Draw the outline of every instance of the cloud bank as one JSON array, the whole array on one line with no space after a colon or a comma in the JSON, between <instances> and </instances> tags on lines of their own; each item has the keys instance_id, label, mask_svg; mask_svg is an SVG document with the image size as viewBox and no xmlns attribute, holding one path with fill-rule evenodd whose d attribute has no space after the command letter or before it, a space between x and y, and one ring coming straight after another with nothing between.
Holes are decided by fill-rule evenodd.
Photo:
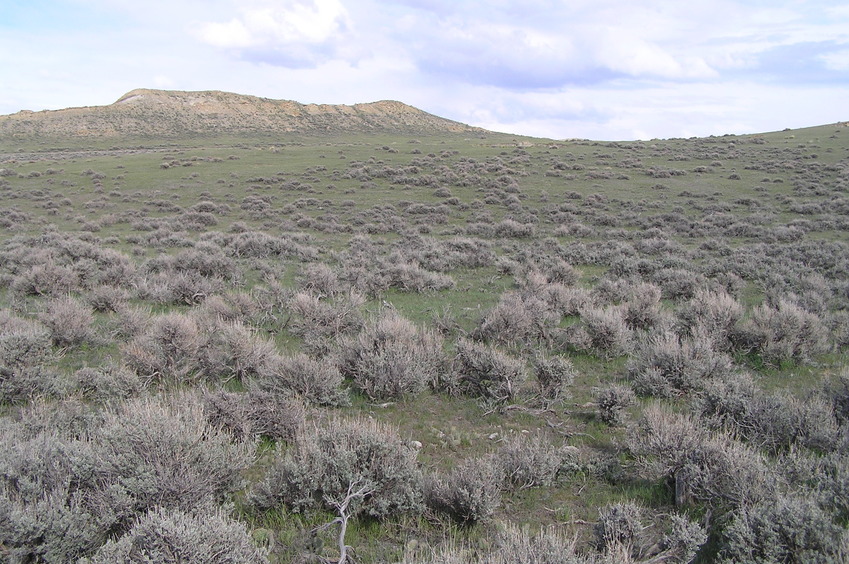
<instances>
[{"instance_id":1,"label":"cloud bank","mask_svg":"<svg viewBox=\"0 0 849 564\"><path fill-rule=\"evenodd\" d=\"M663 0L635 3L622 0L494 0L490 1L396 0L151 0L142 6L128 0L47 0L48 10L16 8L0 29L0 72L22 79L0 95L0 112L84 104L108 103L133 87L166 85L175 89L217 89L306 102L349 103L395 98L448 118L502 131L558 138L630 139L752 132L826 123L849 118L841 112L849 95L849 9L824 0L767 2L736 0L695 1L685 4Z\"/></svg>"}]
</instances>

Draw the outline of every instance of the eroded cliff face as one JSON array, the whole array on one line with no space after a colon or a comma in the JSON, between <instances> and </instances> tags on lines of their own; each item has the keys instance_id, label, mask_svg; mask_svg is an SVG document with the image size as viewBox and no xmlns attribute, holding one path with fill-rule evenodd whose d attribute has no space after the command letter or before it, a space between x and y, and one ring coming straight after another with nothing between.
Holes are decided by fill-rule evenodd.
<instances>
[{"instance_id":1,"label":"eroded cliff face","mask_svg":"<svg viewBox=\"0 0 849 564\"><path fill-rule=\"evenodd\" d=\"M387 101L350 105L302 104L294 101L276 100L216 91L187 92L139 89L129 92L111 105L36 112L24 111L0 117L0 135L9 136L113 137L130 136L160 136L167 137L191 134L222 134L291 132L304 133L331 133L372 131L416 134L446 132L474 132L483 130L433 115L397 101Z\"/></svg>"}]
</instances>

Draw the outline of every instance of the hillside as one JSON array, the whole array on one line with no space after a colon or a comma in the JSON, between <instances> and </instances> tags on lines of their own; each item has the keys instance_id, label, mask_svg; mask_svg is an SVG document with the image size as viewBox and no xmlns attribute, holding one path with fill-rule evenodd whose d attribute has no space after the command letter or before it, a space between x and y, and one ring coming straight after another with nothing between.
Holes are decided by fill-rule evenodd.
<instances>
[{"instance_id":1,"label":"hillside","mask_svg":"<svg viewBox=\"0 0 849 564\"><path fill-rule=\"evenodd\" d=\"M632 142L558 141L463 133L216 134L157 137L0 138L0 562L126 562L135 560L277 564L331 562L421 564L802 562L849 562L849 128L842 123L770 133ZM94 114L172 115L238 123L237 109L331 121L330 109L226 95L135 92ZM336 110L362 120L397 112L411 120L417 111L393 102Z\"/></svg>"},{"instance_id":2,"label":"hillside","mask_svg":"<svg viewBox=\"0 0 849 564\"><path fill-rule=\"evenodd\" d=\"M467 125L438 117L397 101L387 101L350 105L304 104L286 100L277 100L217 91L190 92L137 89L128 93L111 105L36 112L26 111L0 117L0 136L8 138L49 137L172 137L188 135L269 133L279 132L298 133L375 132L412 134L483 131Z\"/></svg>"}]
</instances>

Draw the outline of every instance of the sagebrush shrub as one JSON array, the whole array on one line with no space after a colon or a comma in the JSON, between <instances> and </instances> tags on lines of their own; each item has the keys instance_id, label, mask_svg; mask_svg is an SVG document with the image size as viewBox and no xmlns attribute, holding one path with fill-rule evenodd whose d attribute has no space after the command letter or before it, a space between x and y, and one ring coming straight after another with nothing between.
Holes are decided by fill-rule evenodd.
<instances>
[{"instance_id":1,"label":"sagebrush shrub","mask_svg":"<svg viewBox=\"0 0 849 564\"><path fill-rule=\"evenodd\" d=\"M293 440L305 423L305 408L302 402L284 395L254 390L242 393L221 391L207 393L204 398L204 410L207 422L214 427L224 429L233 434L237 439L250 439L257 436L263 436L275 439Z\"/></svg>"},{"instance_id":2,"label":"sagebrush shrub","mask_svg":"<svg viewBox=\"0 0 849 564\"><path fill-rule=\"evenodd\" d=\"M504 477L493 460L486 458L480 459L466 459L445 476L431 476L427 481L425 493L427 505L434 510L446 514L460 523L476 523L489 521L500 504L500 485Z\"/></svg>"},{"instance_id":3,"label":"sagebrush shrub","mask_svg":"<svg viewBox=\"0 0 849 564\"><path fill-rule=\"evenodd\" d=\"M139 335L122 347L125 362L144 379L155 382L179 383L196 377L201 367L198 361L198 355L204 343L204 338L198 325L191 316L178 313L171 313L155 317L145 332Z\"/></svg>"},{"instance_id":4,"label":"sagebrush shrub","mask_svg":"<svg viewBox=\"0 0 849 564\"><path fill-rule=\"evenodd\" d=\"M636 402L636 396L630 386L612 384L596 391L596 401L598 408L600 420L610 425L621 425L625 420L625 409Z\"/></svg>"},{"instance_id":5,"label":"sagebrush shrub","mask_svg":"<svg viewBox=\"0 0 849 564\"><path fill-rule=\"evenodd\" d=\"M542 486L550 486L557 477L560 470L567 458L571 458L571 452L555 446L551 442L551 438L541 433L536 433L532 437L521 433L510 437L503 443L495 454L494 463L498 465L506 483L511 487L521 489Z\"/></svg>"},{"instance_id":6,"label":"sagebrush shrub","mask_svg":"<svg viewBox=\"0 0 849 564\"><path fill-rule=\"evenodd\" d=\"M51 358L52 354L50 334L46 328L35 322L15 316L4 310L0 310L0 402L12 403L41 394L48 394L55 390L57 383L56 376L44 368Z\"/></svg>"},{"instance_id":7,"label":"sagebrush shrub","mask_svg":"<svg viewBox=\"0 0 849 564\"><path fill-rule=\"evenodd\" d=\"M549 306L551 310L561 316L578 316L580 312L593 306L594 304L594 298L590 290L579 287L571 287L556 283L549 283L543 287L540 296Z\"/></svg>"},{"instance_id":8,"label":"sagebrush shrub","mask_svg":"<svg viewBox=\"0 0 849 564\"><path fill-rule=\"evenodd\" d=\"M519 342L548 341L550 329L559 321L558 316L551 311L547 303L533 295L517 292L505 292L501 297L498 304L488 311L473 334L475 338L499 344L513 344Z\"/></svg>"},{"instance_id":9,"label":"sagebrush shrub","mask_svg":"<svg viewBox=\"0 0 849 564\"><path fill-rule=\"evenodd\" d=\"M332 302L311 293L305 292L298 292L288 301L288 307L295 317L291 321L291 331L301 337L307 342L337 337L342 334L350 333L362 327L363 319L359 308L366 302L362 295L353 292L335 297Z\"/></svg>"},{"instance_id":10,"label":"sagebrush shrub","mask_svg":"<svg viewBox=\"0 0 849 564\"><path fill-rule=\"evenodd\" d=\"M692 408L714 428L726 427L751 443L774 452L800 447L808 448L826 452L837 448L841 440L841 429L831 401L826 397L814 395L800 399L787 394L767 394L758 390L750 376L746 374L733 374L707 384L694 400Z\"/></svg>"},{"instance_id":11,"label":"sagebrush shrub","mask_svg":"<svg viewBox=\"0 0 849 564\"><path fill-rule=\"evenodd\" d=\"M849 421L849 368L844 368L833 380L827 384L824 395L831 400L835 416L841 424L846 425Z\"/></svg>"},{"instance_id":12,"label":"sagebrush shrub","mask_svg":"<svg viewBox=\"0 0 849 564\"><path fill-rule=\"evenodd\" d=\"M678 318L684 335L693 336L697 334L704 335L712 339L718 350L724 351L730 347L729 339L743 314L743 308L741 304L724 290L713 291L704 289L698 289L692 298L677 311Z\"/></svg>"},{"instance_id":13,"label":"sagebrush shrub","mask_svg":"<svg viewBox=\"0 0 849 564\"><path fill-rule=\"evenodd\" d=\"M747 416L737 423L742 428L741 433L753 442L775 451L800 446L825 451L833 450L839 443L842 431L838 425L831 405L822 398L817 397L799 398L785 394L759 394L754 397Z\"/></svg>"},{"instance_id":14,"label":"sagebrush shrub","mask_svg":"<svg viewBox=\"0 0 849 564\"><path fill-rule=\"evenodd\" d=\"M319 295L328 296L332 296L336 294L340 291L341 287L338 277L332 268L328 265L324 263L311 263L303 266L297 281L299 288L304 291Z\"/></svg>"},{"instance_id":15,"label":"sagebrush shrub","mask_svg":"<svg viewBox=\"0 0 849 564\"><path fill-rule=\"evenodd\" d=\"M198 368L208 377L227 381L233 379L241 381L266 374L274 369L278 354L274 343L257 335L255 331L240 321L216 321L207 324L199 338L199 345L197 351Z\"/></svg>"},{"instance_id":16,"label":"sagebrush shrub","mask_svg":"<svg viewBox=\"0 0 849 564\"><path fill-rule=\"evenodd\" d=\"M751 375L745 372L738 373L732 372L723 377L706 382L702 388L692 399L692 410L713 428L719 428L727 425L736 427L741 425L740 422L746 421L752 409L752 402L759 391Z\"/></svg>"},{"instance_id":17,"label":"sagebrush shrub","mask_svg":"<svg viewBox=\"0 0 849 564\"><path fill-rule=\"evenodd\" d=\"M637 285L632 289L624 306L624 321L631 330L649 330L661 323L662 313L660 307L661 289L652 284L642 283Z\"/></svg>"},{"instance_id":18,"label":"sagebrush shrub","mask_svg":"<svg viewBox=\"0 0 849 564\"><path fill-rule=\"evenodd\" d=\"M282 397L287 397L293 394L312 404L328 406L347 405L350 401L348 392L343 386L343 377L336 362L331 358L315 359L301 352L290 356L278 356L272 369L262 373L250 381L249 387Z\"/></svg>"},{"instance_id":19,"label":"sagebrush shrub","mask_svg":"<svg viewBox=\"0 0 849 564\"><path fill-rule=\"evenodd\" d=\"M340 341L341 370L343 374L351 379L357 388L373 399L388 399L417 394L430 386L438 388L445 370L446 359L443 350L443 338L434 332L421 329L393 310L388 310L368 323L357 336Z\"/></svg>"},{"instance_id":20,"label":"sagebrush shrub","mask_svg":"<svg viewBox=\"0 0 849 564\"><path fill-rule=\"evenodd\" d=\"M123 342L129 341L146 331L149 327L152 320L150 311L145 309L129 306L120 307L114 317L110 319L107 326L113 339Z\"/></svg>"},{"instance_id":21,"label":"sagebrush shrub","mask_svg":"<svg viewBox=\"0 0 849 564\"><path fill-rule=\"evenodd\" d=\"M690 417L673 413L655 406L651 406L644 411L643 419L629 440L629 447L640 463L655 476L675 481L677 501L684 503L691 499L704 503L715 510L724 511L766 499L774 493L778 485L775 474L759 451L738 441L725 432L711 433L701 421Z\"/></svg>"},{"instance_id":22,"label":"sagebrush shrub","mask_svg":"<svg viewBox=\"0 0 849 564\"><path fill-rule=\"evenodd\" d=\"M849 515L849 455L843 450L824 454L795 451L791 451L781 458L781 462L787 473L799 483L805 483L810 489L810 494L816 498L821 507L829 512L838 520L845 523Z\"/></svg>"},{"instance_id":23,"label":"sagebrush shrub","mask_svg":"<svg viewBox=\"0 0 849 564\"><path fill-rule=\"evenodd\" d=\"M504 219L495 225L495 235L499 237L512 238L528 238L533 237L536 231L533 224L524 223L520 223L512 219Z\"/></svg>"},{"instance_id":24,"label":"sagebrush shrub","mask_svg":"<svg viewBox=\"0 0 849 564\"><path fill-rule=\"evenodd\" d=\"M242 471L254 461L255 445L252 441L237 441L230 433L209 424L201 400L190 395L181 395L168 400L153 398L131 399L107 411L102 428L98 434L99 473L107 483L115 484L130 496L139 511L157 506L172 507L188 510L200 503L209 500L217 502L243 485Z\"/></svg>"},{"instance_id":25,"label":"sagebrush shrub","mask_svg":"<svg viewBox=\"0 0 849 564\"><path fill-rule=\"evenodd\" d=\"M178 305L196 305L201 303L209 296L221 292L224 287L224 280L206 277L194 271L166 271L148 275L140 278L135 286L139 298L152 301L159 304Z\"/></svg>"},{"instance_id":26,"label":"sagebrush shrub","mask_svg":"<svg viewBox=\"0 0 849 564\"><path fill-rule=\"evenodd\" d=\"M844 530L810 497L780 495L777 499L765 501L749 507L742 507L735 511L730 524L723 529L720 543L719 560L727 563L738 562L766 563L781 562L829 563L840 561L841 538Z\"/></svg>"},{"instance_id":27,"label":"sagebrush shrub","mask_svg":"<svg viewBox=\"0 0 849 564\"><path fill-rule=\"evenodd\" d=\"M449 275L430 271L423 268L416 263L392 262L384 266L383 273L387 287L391 287L406 292L432 292L450 289L454 287L456 281Z\"/></svg>"},{"instance_id":28,"label":"sagebrush shrub","mask_svg":"<svg viewBox=\"0 0 849 564\"><path fill-rule=\"evenodd\" d=\"M260 564L268 562L267 551L255 545L244 523L235 520L223 508L212 506L201 506L190 510L170 509L159 507L153 508L137 520L130 530L118 538L107 542L89 559L82 560L80 564L102 564L154 562L164 564L179 564L185 562L217 564Z\"/></svg>"},{"instance_id":29,"label":"sagebrush shrub","mask_svg":"<svg viewBox=\"0 0 849 564\"><path fill-rule=\"evenodd\" d=\"M806 362L814 356L829 351L829 345L827 329L820 317L786 300L782 300L774 307L765 303L753 309L750 318L744 326L754 337L755 352L767 363L775 365L785 361Z\"/></svg>"},{"instance_id":30,"label":"sagebrush shrub","mask_svg":"<svg viewBox=\"0 0 849 564\"><path fill-rule=\"evenodd\" d=\"M593 544L596 549L611 555L628 559L634 551L635 545L639 540L642 527L640 520L641 512L640 508L632 503L618 503L604 507L599 510L599 518L594 527L594 537Z\"/></svg>"},{"instance_id":31,"label":"sagebrush shrub","mask_svg":"<svg viewBox=\"0 0 849 564\"><path fill-rule=\"evenodd\" d=\"M514 524L506 524L497 530L495 538L495 546L492 552L479 560L488 564L588 564L591 559L582 557L576 550L577 538L566 534L554 527L543 528L531 535L526 527L521 528Z\"/></svg>"},{"instance_id":32,"label":"sagebrush shrub","mask_svg":"<svg viewBox=\"0 0 849 564\"><path fill-rule=\"evenodd\" d=\"M0 423L0 466L3 470L0 482L0 535L4 556L11 562L44 562L55 563L70 562L89 554L105 541L110 530L132 514L132 503L124 493L115 488L97 482L95 472L99 468L98 455L92 443L63 436L54 429L40 430L24 425L14 425L5 417Z\"/></svg>"},{"instance_id":33,"label":"sagebrush shrub","mask_svg":"<svg viewBox=\"0 0 849 564\"><path fill-rule=\"evenodd\" d=\"M610 504L599 510L599 518L594 527L594 538L592 544L603 556L605 562L671 562L683 564L691 562L699 549L707 540L707 534L701 526L679 515L672 515L666 532L661 535L642 523L643 509L631 502Z\"/></svg>"},{"instance_id":34,"label":"sagebrush shrub","mask_svg":"<svg viewBox=\"0 0 849 564\"><path fill-rule=\"evenodd\" d=\"M462 338L457 341L457 354L454 364L454 370L457 374L456 385L460 393L499 403L509 401L515 397L521 385L527 378L524 362L490 346Z\"/></svg>"},{"instance_id":35,"label":"sagebrush shrub","mask_svg":"<svg viewBox=\"0 0 849 564\"><path fill-rule=\"evenodd\" d=\"M80 281L77 274L71 267L55 264L51 259L43 263L34 265L17 276L12 282L12 289L15 294L26 296L47 296L56 297L67 294L79 288Z\"/></svg>"},{"instance_id":36,"label":"sagebrush shrub","mask_svg":"<svg viewBox=\"0 0 849 564\"><path fill-rule=\"evenodd\" d=\"M255 484L249 496L250 502L259 509L268 509L282 503L297 513L322 508L333 509L328 499L343 499L351 483L366 487L370 492L351 512L379 518L408 513L418 513L422 508L422 476L416 461L416 451L399 437L396 431L383 424L367 419L335 419L308 427L297 437L294 448L276 457L263 479Z\"/></svg>"},{"instance_id":37,"label":"sagebrush shrub","mask_svg":"<svg viewBox=\"0 0 849 564\"><path fill-rule=\"evenodd\" d=\"M699 333L692 337L682 337L670 331L665 331L651 336L639 344L635 352L629 359L627 367L629 375L632 379L635 391L640 394L666 397L701 389L707 381L723 377L730 373L732 367L731 360L728 356L715 350L711 339Z\"/></svg>"},{"instance_id":38,"label":"sagebrush shrub","mask_svg":"<svg viewBox=\"0 0 849 564\"><path fill-rule=\"evenodd\" d=\"M548 356L538 352L532 359L533 372L536 378L537 389L543 403L551 403L563 400L569 395L568 389L572 384L577 373L572 362L567 358L559 355Z\"/></svg>"},{"instance_id":39,"label":"sagebrush shrub","mask_svg":"<svg viewBox=\"0 0 849 564\"><path fill-rule=\"evenodd\" d=\"M51 299L47 304L46 310L40 317L41 321L50 331L51 339L54 345L61 347L73 347L78 346L92 339L94 335L94 330L93 326L94 318L92 310L77 299L69 296Z\"/></svg>"},{"instance_id":40,"label":"sagebrush shrub","mask_svg":"<svg viewBox=\"0 0 849 564\"><path fill-rule=\"evenodd\" d=\"M606 358L610 358L627 354L632 349L632 332L625 321L623 308L619 306L609 306L602 308L588 308L581 311L580 315L583 329L587 335L589 348L596 354Z\"/></svg>"},{"instance_id":41,"label":"sagebrush shrub","mask_svg":"<svg viewBox=\"0 0 849 564\"><path fill-rule=\"evenodd\" d=\"M83 397L97 401L106 401L116 399L121 399L138 395L144 386L138 374L121 364L109 363L98 367L85 367L74 372L70 379L72 390Z\"/></svg>"},{"instance_id":42,"label":"sagebrush shrub","mask_svg":"<svg viewBox=\"0 0 849 564\"><path fill-rule=\"evenodd\" d=\"M130 292L120 287L101 285L92 289L85 297L87 303L91 306L94 311L101 312L116 312L126 307Z\"/></svg>"}]
</instances>

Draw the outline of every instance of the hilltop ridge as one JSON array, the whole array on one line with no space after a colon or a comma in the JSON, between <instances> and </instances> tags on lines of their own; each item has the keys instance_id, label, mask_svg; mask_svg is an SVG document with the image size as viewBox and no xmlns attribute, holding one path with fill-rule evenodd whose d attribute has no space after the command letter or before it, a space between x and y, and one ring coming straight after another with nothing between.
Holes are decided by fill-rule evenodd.
<instances>
[{"instance_id":1,"label":"hilltop ridge","mask_svg":"<svg viewBox=\"0 0 849 564\"><path fill-rule=\"evenodd\" d=\"M167 137L186 135L261 133L298 133L389 132L414 134L452 132L480 132L484 130L433 115L401 102L388 100L350 105L306 104L288 100L278 100L218 91L176 91L145 89L135 89L122 96L114 103L106 106L82 107L35 112L25 111L0 117L0 135L8 137L56 136L61 137L105 137L148 136Z\"/></svg>"}]
</instances>

